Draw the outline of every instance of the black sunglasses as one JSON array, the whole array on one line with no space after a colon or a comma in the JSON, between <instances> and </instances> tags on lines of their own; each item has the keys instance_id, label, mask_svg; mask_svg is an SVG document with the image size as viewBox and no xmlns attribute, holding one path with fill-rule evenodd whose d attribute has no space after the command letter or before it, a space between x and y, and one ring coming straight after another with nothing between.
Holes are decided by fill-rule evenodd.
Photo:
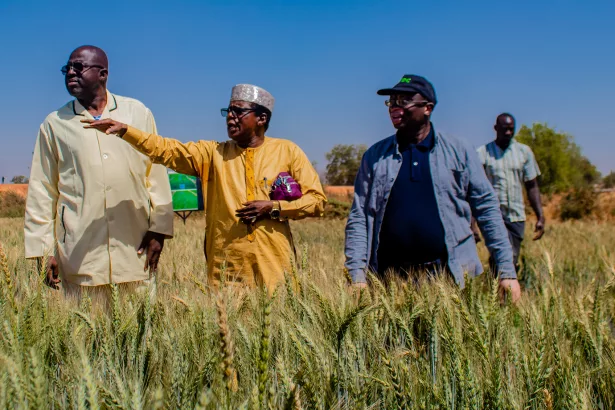
<instances>
[{"instance_id":1,"label":"black sunglasses","mask_svg":"<svg viewBox=\"0 0 615 410\"><path fill-rule=\"evenodd\" d=\"M234 106L230 106L226 108L223 108L220 110L223 117L227 117L230 111L231 112L235 115L235 116L240 117L250 112L253 112L258 110L254 108L243 108Z\"/></svg>"},{"instance_id":2,"label":"black sunglasses","mask_svg":"<svg viewBox=\"0 0 615 410\"><path fill-rule=\"evenodd\" d=\"M64 76L65 75L69 72L71 68L78 74L81 74L89 69L94 67L103 69L105 67L98 65L89 65L79 62L70 62L61 68L61 71Z\"/></svg>"},{"instance_id":3,"label":"black sunglasses","mask_svg":"<svg viewBox=\"0 0 615 410\"><path fill-rule=\"evenodd\" d=\"M389 99L384 102L387 107L395 107L395 106L408 109L415 107L422 107L431 103L428 101L414 101L410 98L398 97L394 99L394 98Z\"/></svg>"}]
</instances>

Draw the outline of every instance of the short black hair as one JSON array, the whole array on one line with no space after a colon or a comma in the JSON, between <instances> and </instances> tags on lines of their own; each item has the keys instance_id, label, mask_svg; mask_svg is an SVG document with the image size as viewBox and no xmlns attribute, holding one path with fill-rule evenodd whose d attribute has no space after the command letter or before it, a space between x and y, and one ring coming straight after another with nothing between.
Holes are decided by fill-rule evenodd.
<instances>
[{"instance_id":1,"label":"short black hair","mask_svg":"<svg viewBox=\"0 0 615 410\"><path fill-rule=\"evenodd\" d=\"M267 120L264 126L264 130L266 131L268 130L272 114L272 112L267 108L261 105L254 103L250 103L251 107L251 108L255 109L255 115L259 116L263 114L267 115Z\"/></svg>"},{"instance_id":2,"label":"short black hair","mask_svg":"<svg viewBox=\"0 0 615 410\"><path fill-rule=\"evenodd\" d=\"M516 120L514 116L512 114L505 112L500 114L499 114L497 118L496 117L496 122L500 120L502 118L507 118L505 117L511 118L514 123L516 124Z\"/></svg>"}]
</instances>

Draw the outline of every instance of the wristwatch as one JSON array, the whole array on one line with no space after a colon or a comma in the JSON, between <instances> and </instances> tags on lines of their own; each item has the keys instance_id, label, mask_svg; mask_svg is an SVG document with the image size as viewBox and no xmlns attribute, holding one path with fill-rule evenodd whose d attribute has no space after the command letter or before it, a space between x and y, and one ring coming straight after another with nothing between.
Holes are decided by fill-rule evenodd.
<instances>
[{"instance_id":1,"label":"wristwatch","mask_svg":"<svg viewBox=\"0 0 615 410\"><path fill-rule=\"evenodd\" d=\"M280 216L281 209L279 201L273 201L273 207L271 211L270 212L270 218L273 220L277 220L281 217Z\"/></svg>"}]
</instances>

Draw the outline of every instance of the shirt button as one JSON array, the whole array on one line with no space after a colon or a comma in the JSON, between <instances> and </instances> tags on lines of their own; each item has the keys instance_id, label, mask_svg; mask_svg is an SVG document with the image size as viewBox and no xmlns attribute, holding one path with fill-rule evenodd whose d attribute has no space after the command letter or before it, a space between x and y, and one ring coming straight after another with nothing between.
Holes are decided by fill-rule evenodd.
<instances>
[{"instance_id":1,"label":"shirt button","mask_svg":"<svg viewBox=\"0 0 615 410\"><path fill-rule=\"evenodd\" d=\"M413 165L416 166L418 165L418 162L414 162Z\"/></svg>"},{"instance_id":2,"label":"shirt button","mask_svg":"<svg viewBox=\"0 0 615 410\"><path fill-rule=\"evenodd\" d=\"M108 159L108 155L107 154L103 154L103 159Z\"/></svg>"},{"instance_id":3,"label":"shirt button","mask_svg":"<svg viewBox=\"0 0 615 410\"><path fill-rule=\"evenodd\" d=\"M106 191L110 191L111 189L110 185L109 187L108 185L106 188Z\"/></svg>"}]
</instances>

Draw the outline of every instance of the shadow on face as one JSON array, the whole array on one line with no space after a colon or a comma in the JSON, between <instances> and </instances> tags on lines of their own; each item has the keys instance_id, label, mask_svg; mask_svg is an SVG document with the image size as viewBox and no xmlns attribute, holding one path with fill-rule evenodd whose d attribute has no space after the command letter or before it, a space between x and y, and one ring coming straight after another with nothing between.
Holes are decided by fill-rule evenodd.
<instances>
[{"instance_id":1,"label":"shadow on face","mask_svg":"<svg viewBox=\"0 0 615 410\"><path fill-rule=\"evenodd\" d=\"M399 130L406 129L414 129L420 127L429 121L434 105L426 100L422 95L415 93L413 94L394 94L390 95L386 103L389 108L389 116L394 127Z\"/></svg>"},{"instance_id":2,"label":"shadow on face","mask_svg":"<svg viewBox=\"0 0 615 410\"><path fill-rule=\"evenodd\" d=\"M502 114L496 119L496 123L494 127L498 139L502 141L510 141L514 137L515 131L515 121L513 117L506 114Z\"/></svg>"},{"instance_id":3,"label":"shadow on face","mask_svg":"<svg viewBox=\"0 0 615 410\"><path fill-rule=\"evenodd\" d=\"M94 47L87 46L76 49L70 56L67 65L62 69L65 74L65 85L70 95L79 99L89 99L102 89L106 89L106 84L108 72L108 65L107 58L103 51Z\"/></svg>"}]
</instances>

